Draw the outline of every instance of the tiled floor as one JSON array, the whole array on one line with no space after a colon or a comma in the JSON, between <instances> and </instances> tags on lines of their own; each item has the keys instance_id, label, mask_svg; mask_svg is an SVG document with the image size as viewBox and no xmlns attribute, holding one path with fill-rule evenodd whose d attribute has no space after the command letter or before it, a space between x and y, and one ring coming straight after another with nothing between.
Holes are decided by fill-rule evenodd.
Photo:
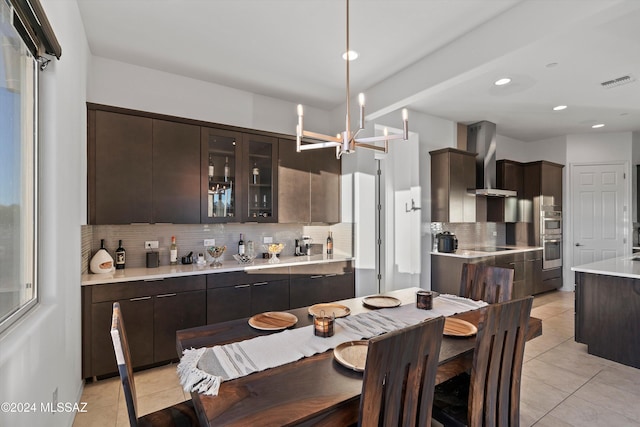
<instances>
[{"instance_id":1,"label":"tiled floor","mask_svg":"<svg viewBox=\"0 0 640 427\"><path fill-rule=\"evenodd\" d=\"M536 297L531 315L543 319L543 335L526 344L521 396L521 425L542 427L583 426L623 427L640 425L640 370L586 354L586 346L574 342L574 294L570 292L555 292ZM98 426L128 426L127 416L119 379L113 378L86 385L81 400L88 403L88 412L77 414L73 427ZM184 393L179 385L174 364L135 374L139 411L141 416L191 397Z\"/></svg>"}]
</instances>

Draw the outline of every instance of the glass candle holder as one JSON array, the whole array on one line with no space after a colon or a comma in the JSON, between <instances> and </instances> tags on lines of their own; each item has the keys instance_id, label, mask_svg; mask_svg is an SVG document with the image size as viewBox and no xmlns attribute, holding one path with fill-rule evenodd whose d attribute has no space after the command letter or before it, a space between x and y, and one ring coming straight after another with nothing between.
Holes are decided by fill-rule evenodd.
<instances>
[{"instance_id":1,"label":"glass candle holder","mask_svg":"<svg viewBox=\"0 0 640 427\"><path fill-rule=\"evenodd\" d=\"M426 291L422 290L417 292L416 297L416 306L418 309L431 310L433 307L433 295L431 291Z\"/></svg>"},{"instance_id":2,"label":"glass candle holder","mask_svg":"<svg viewBox=\"0 0 640 427\"><path fill-rule=\"evenodd\" d=\"M335 315L329 316L325 315L324 311L321 311L319 316L314 316L314 335L321 337L330 337L334 335Z\"/></svg>"}]
</instances>

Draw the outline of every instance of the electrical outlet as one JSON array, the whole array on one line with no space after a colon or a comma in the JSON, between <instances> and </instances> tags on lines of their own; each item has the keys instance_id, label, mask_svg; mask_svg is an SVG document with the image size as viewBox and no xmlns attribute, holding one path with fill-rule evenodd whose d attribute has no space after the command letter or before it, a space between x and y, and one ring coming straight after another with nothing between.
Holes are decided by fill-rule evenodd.
<instances>
[{"instance_id":1,"label":"electrical outlet","mask_svg":"<svg viewBox=\"0 0 640 427\"><path fill-rule=\"evenodd\" d=\"M269 244L273 243L273 237L269 236L270 237L264 237L263 239L263 243L265 244Z\"/></svg>"},{"instance_id":2,"label":"electrical outlet","mask_svg":"<svg viewBox=\"0 0 640 427\"><path fill-rule=\"evenodd\" d=\"M215 246L215 239L204 239L204 246L207 247L211 246Z\"/></svg>"},{"instance_id":3,"label":"electrical outlet","mask_svg":"<svg viewBox=\"0 0 640 427\"><path fill-rule=\"evenodd\" d=\"M492 234L493 236L497 236L497 232L495 231L493 231Z\"/></svg>"},{"instance_id":4,"label":"electrical outlet","mask_svg":"<svg viewBox=\"0 0 640 427\"><path fill-rule=\"evenodd\" d=\"M157 249L159 246L159 242L157 241L145 241L145 248L148 249Z\"/></svg>"}]
</instances>

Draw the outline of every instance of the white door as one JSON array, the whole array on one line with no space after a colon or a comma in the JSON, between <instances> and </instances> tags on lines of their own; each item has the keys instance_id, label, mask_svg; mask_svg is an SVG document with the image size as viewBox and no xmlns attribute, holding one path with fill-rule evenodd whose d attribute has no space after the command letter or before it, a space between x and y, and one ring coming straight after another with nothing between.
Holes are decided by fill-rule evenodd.
<instances>
[{"instance_id":1,"label":"white door","mask_svg":"<svg viewBox=\"0 0 640 427\"><path fill-rule=\"evenodd\" d=\"M597 165L572 165L572 186L573 205L572 209L573 239L573 265L579 265L621 256L624 254L626 242L627 200L627 187L624 164L601 164Z\"/></svg>"}]
</instances>

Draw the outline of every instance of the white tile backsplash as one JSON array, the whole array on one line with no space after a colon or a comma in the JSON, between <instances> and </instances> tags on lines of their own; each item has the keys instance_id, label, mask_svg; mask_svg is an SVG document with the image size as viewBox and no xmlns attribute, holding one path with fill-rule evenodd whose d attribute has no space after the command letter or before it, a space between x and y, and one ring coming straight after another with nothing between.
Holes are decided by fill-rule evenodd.
<instances>
[{"instance_id":1,"label":"white tile backsplash","mask_svg":"<svg viewBox=\"0 0 640 427\"><path fill-rule=\"evenodd\" d=\"M218 246L226 245L227 249L223 259L231 259L233 254L237 254L237 243L242 232L245 243L252 240L257 253L263 253L262 244L264 237L272 237L274 242L285 243L284 255L294 255L295 240L305 235L311 237L314 243L326 244L326 239L330 230L333 234L334 246L334 253L352 255L352 223L343 223L328 225L279 224L155 224L107 225L82 226L82 259L83 273L87 272L89 262L91 257L100 246L100 240L105 238L105 246L112 255L118 245L120 238L126 251L126 267L144 267L146 262L144 242L150 240L159 241L160 265L169 264L169 249L171 236L176 236L179 258L193 251L194 255L205 251L204 239L215 239Z\"/></svg>"}]
</instances>

